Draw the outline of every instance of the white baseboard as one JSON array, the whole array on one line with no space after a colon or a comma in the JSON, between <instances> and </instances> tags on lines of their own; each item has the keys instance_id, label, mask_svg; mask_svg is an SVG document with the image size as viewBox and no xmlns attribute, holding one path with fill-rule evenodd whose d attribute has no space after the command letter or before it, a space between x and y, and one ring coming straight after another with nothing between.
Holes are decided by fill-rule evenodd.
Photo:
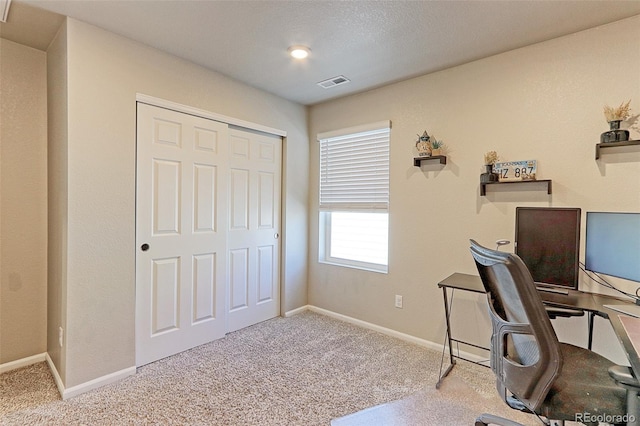
<instances>
[{"instance_id":1,"label":"white baseboard","mask_svg":"<svg viewBox=\"0 0 640 426\"><path fill-rule=\"evenodd\" d=\"M10 362L2 364L0 364L0 374L13 370L31 365L37 363L42 362L46 360L46 353L43 353L31 356Z\"/></svg>"},{"instance_id":2,"label":"white baseboard","mask_svg":"<svg viewBox=\"0 0 640 426\"><path fill-rule=\"evenodd\" d=\"M64 400L74 397L89 391L121 380L136 373L136 367L130 367L92 380L66 389L53 362L47 353L46 355L46 359L49 366L54 377L54 380L62 398Z\"/></svg>"},{"instance_id":3,"label":"white baseboard","mask_svg":"<svg viewBox=\"0 0 640 426\"><path fill-rule=\"evenodd\" d=\"M442 352L445 347L441 344L407 334L354 318L341 314L311 305L307 305L306 309L321 314L329 316L333 318L347 322L363 328L369 329L389 336L440 352ZM463 351L456 351L456 355L462 357L466 358L474 362L479 362L486 361L486 358L470 353Z\"/></svg>"},{"instance_id":4,"label":"white baseboard","mask_svg":"<svg viewBox=\"0 0 640 426\"><path fill-rule=\"evenodd\" d=\"M63 382L53 361L49 355L50 354L46 353L46 360L50 370L54 378L54 381L56 385L61 396L64 400L63 394L64 396L64 390L65 390Z\"/></svg>"},{"instance_id":5,"label":"white baseboard","mask_svg":"<svg viewBox=\"0 0 640 426\"><path fill-rule=\"evenodd\" d=\"M284 313L284 317L290 317L292 316L303 312L309 310L309 305L305 305L305 306L300 307Z\"/></svg>"},{"instance_id":6,"label":"white baseboard","mask_svg":"<svg viewBox=\"0 0 640 426\"><path fill-rule=\"evenodd\" d=\"M65 389L62 395L62 399L65 400L89 391L95 389L96 389L123 379L136 373L136 367L133 366L92 380L69 388Z\"/></svg>"}]
</instances>

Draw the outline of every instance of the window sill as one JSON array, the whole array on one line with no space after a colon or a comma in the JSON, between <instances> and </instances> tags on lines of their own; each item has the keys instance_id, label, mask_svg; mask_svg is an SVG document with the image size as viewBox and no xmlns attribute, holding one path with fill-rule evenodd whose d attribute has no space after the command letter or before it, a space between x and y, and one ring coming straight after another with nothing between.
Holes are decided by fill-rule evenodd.
<instances>
[{"instance_id":1,"label":"window sill","mask_svg":"<svg viewBox=\"0 0 640 426\"><path fill-rule=\"evenodd\" d=\"M343 267L353 269L361 270L369 272L379 273L384 274L388 274L388 266L381 265L377 266L368 266L356 264L349 263L349 261L325 260L321 259L318 263L329 265Z\"/></svg>"}]
</instances>

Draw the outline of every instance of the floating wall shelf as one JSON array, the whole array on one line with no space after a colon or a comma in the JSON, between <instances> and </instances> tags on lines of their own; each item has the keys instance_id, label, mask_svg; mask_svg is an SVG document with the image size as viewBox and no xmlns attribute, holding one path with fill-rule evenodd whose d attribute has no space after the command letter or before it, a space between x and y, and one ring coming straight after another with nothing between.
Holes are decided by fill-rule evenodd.
<instances>
[{"instance_id":1,"label":"floating wall shelf","mask_svg":"<svg viewBox=\"0 0 640 426\"><path fill-rule=\"evenodd\" d=\"M480 195L485 197L486 193L486 187L490 185L507 185L514 184L518 185L538 184L542 184L546 185L547 189L547 195L552 193L552 180L524 180L522 181L493 182L483 183L480 184Z\"/></svg>"},{"instance_id":2,"label":"floating wall shelf","mask_svg":"<svg viewBox=\"0 0 640 426\"><path fill-rule=\"evenodd\" d=\"M596 144L595 160L596 159L597 161L600 157L600 150L606 148L629 146L639 145L640 147L640 140L629 140L631 141L618 142L614 142L600 143Z\"/></svg>"},{"instance_id":3,"label":"floating wall shelf","mask_svg":"<svg viewBox=\"0 0 640 426\"><path fill-rule=\"evenodd\" d=\"M447 161L447 157L443 155L437 155L439 156L419 157L414 157L414 166L419 167L421 166L423 162L431 163L431 162L440 164L445 165Z\"/></svg>"}]
</instances>

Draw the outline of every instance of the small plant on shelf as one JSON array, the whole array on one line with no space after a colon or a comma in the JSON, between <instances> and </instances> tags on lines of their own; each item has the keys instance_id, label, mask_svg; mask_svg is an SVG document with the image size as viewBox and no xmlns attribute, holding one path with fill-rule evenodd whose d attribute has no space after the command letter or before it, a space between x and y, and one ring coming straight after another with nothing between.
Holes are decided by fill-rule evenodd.
<instances>
[{"instance_id":1,"label":"small plant on shelf","mask_svg":"<svg viewBox=\"0 0 640 426\"><path fill-rule=\"evenodd\" d=\"M434 156L440 155L444 155L445 146L444 142L440 140L440 141L433 138L430 142L431 150L431 154Z\"/></svg>"}]
</instances>

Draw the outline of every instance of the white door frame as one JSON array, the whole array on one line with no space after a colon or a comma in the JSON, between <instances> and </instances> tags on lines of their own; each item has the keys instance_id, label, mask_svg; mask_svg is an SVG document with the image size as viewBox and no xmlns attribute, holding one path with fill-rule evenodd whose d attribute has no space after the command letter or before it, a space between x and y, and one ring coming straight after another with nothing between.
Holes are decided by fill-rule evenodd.
<instances>
[{"instance_id":1,"label":"white door frame","mask_svg":"<svg viewBox=\"0 0 640 426\"><path fill-rule=\"evenodd\" d=\"M236 126L258 131L286 138L287 134L286 131L246 121L214 113L197 108L150 96L138 93L136 95L136 101L171 110L221 122Z\"/></svg>"}]
</instances>

